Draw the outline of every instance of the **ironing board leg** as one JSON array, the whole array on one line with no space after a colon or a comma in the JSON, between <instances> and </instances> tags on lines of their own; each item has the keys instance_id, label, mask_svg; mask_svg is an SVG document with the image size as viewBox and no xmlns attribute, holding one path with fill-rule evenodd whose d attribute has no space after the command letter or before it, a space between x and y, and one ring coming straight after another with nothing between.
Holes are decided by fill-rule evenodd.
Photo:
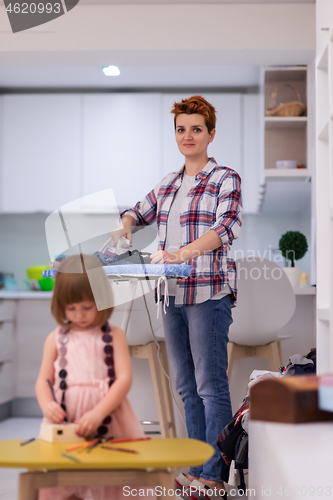
<instances>
[{"instance_id":1,"label":"ironing board leg","mask_svg":"<svg viewBox=\"0 0 333 500\"><path fill-rule=\"evenodd\" d=\"M127 332L128 326L135 296L138 283L138 279L134 278L129 280L128 300L126 304L121 324L121 328L126 334Z\"/></svg>"}]
</instances>

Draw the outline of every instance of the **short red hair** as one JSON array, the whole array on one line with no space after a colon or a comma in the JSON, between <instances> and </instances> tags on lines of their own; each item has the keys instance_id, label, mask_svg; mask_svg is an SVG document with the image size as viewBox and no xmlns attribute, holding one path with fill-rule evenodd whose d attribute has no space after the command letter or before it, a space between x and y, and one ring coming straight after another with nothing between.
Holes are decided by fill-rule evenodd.
<instances>
[{"instance_id":1,"label":"short red hair","mask_svg":"<svg viewBox=\"0 0 333 500\"><path fill-rule=\"evenodd\" d=\"M199 114L204 116L206 125L209 133L215 128L216 122L216 109L206 100L202 96L198 95L195 95L187 99L183 99L180 103L175 102L171 111L175 115L174 120L174 125L176 129L176 120L179 114Z\"/></svg>"}]
</instances>

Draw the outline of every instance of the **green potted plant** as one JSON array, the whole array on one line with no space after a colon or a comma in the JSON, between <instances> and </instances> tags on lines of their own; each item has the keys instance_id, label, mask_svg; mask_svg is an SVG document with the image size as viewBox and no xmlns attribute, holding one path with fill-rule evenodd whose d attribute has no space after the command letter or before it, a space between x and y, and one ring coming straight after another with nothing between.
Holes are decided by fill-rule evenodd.
<instances>
[{"instance_id":1,"label":"green potted plant","mask_svg":"<svg viewBox=\"0 0 333 500\"><path fill-rule=\"evenodd\" d=\"M293 286L299 286L302 269L298 267L295 267L295 261L299 260L304 256L308 249L308 245L305 235L298 231L289 231L282 235L279 241L279 249L286 261L290 261L290 267L285 267L284 269Z\"/></svg>"}]
</instances>

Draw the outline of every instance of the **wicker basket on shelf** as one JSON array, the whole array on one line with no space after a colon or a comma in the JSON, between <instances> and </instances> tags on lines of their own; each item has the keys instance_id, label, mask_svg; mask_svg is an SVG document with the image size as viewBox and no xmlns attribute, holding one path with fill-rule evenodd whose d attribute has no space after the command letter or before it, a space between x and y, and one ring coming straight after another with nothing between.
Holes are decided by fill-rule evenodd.
<instances>
[{"instance_id":1,"label":"wicker basket on shelf","mask_svg":"<svg viewBox=\"0 0 333 500\"><path fill-rule=\"evenodd\" d=\"M270 104L266 111L267 116L288 117L294 117L303 115L306 111L306 107L301 101L300 93L295 89L292 85L283 83L277 86L272 93L270 100ZM288 102L280 105L276 106L277 94L282 87L288 87L293 90L296 96L297 100Z\"/></svg>"}]
</instances>

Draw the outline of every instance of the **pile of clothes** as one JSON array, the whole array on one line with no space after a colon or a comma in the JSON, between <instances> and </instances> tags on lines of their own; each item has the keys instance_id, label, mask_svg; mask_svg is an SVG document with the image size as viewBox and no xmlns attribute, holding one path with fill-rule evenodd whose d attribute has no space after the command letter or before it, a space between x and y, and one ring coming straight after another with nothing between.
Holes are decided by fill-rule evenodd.
<instances>
[{"instance_id":1,"label":"pile of clothes","mask_svg":"<svg viewBox=\"0 0 333 500\"><path fill-rule=\"evenodd\" d=\"M254 370L251 374L246 396L241 405L231 420L226 426L218 438L217 444L220 450L224 462L222 468L221 478L224 482L233 486L237 487L240 495L244 495L246 491L246 482L248 471L248 428L250 397L249 395L251 386L264 378L297 375L316 374L316 350L314 347L305 357L297 354L290 357L286 367L282 366L279 367L279 372L274 372L263 370Z\"/></svg>"}]
</instances>

